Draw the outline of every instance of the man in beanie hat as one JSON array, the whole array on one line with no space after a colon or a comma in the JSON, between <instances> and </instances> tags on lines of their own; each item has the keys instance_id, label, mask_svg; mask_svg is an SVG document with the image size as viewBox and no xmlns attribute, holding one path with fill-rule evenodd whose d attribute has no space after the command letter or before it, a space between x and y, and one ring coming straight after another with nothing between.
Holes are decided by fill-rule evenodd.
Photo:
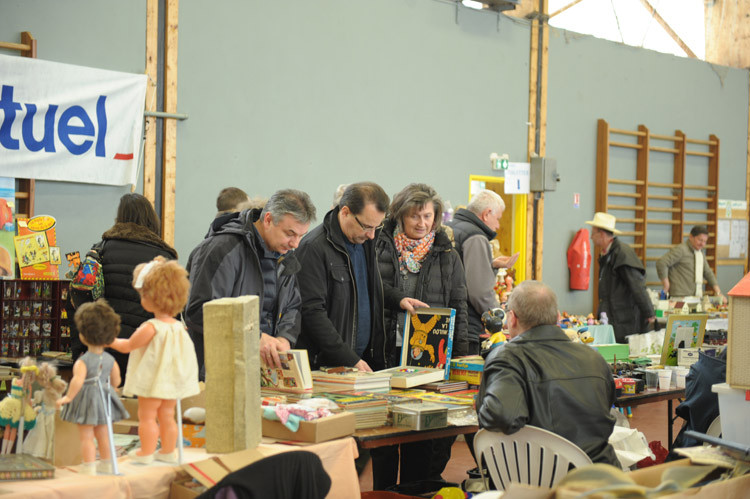
<instances>
[{"instance_id":1,"label":"man in beanie hat","mask_svg":"<svg viewBox=\"0 0 750 499\"><path fill-rule=\"evenodd\" d=\"M592 242L601 249L598 292L599 302L598 314L605 312L610 324L614 327L615 338L618 343L626 343L625 337L630 334L646 332L655 319L654 309L645 287L645 267L630 246L620 242L615 235L622 233L615 228L616 218L608 213L596 212L593 220L585 222L592 227Z\"/></svg>"}]
</instances>

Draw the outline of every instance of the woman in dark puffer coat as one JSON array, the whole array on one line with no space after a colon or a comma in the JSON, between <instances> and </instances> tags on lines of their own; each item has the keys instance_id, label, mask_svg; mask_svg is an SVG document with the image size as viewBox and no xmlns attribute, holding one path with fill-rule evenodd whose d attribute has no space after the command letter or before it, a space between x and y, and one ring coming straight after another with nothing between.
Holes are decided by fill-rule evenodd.
<instances>
[{"instance_id":1,"label":"woman in dark puffer coat","mask_svg":"<svg viewBox=\"0 0 750 499\"><path fill-rule=\"evenodd\" d=\"M132 286L133 270L138 264L148 262L157 256L162 256L168 259L177 259L177 252L160 237L161 228L156 212L148 199L137 193L124 194L120 200L114 225L102 235L102 241L97 245L103 245L101 256L105 285L103 297L121 317L120 338L129 338L136 329L153 315L143 309L139 295ZM80 344L74 322L70 319L73 355L74 359L85 351L86 347ZM108 349L117 361L123 380L126 374L128 355Z\"/></svg>"},{"instance_id":2,"label":"woman in dark puffer coat","mask_svg":"<svg viewBox=\"0 0 750 499\"><path fill-rule=\"evenodd\" d=\"M405 311L413 312L414 308L427 305L434 307L450 307L456 310L452 358L468 354L467 323L467 296L463 266L449 236L441 225L443 203L433 188L425 184L410 184L394 197L390 209L390 214L376 244L378 263L384 290L386 345L396 345L392 352L385 352L392 357L392 365L398 365L402 331L404 325ZM401 445L400 478L401 484L421 480L438 480L448 460L455 436L442 439ZM397 445L373 452L373 484L375 491L395 484L399 465Z\"/></svg>"}]
</instances>

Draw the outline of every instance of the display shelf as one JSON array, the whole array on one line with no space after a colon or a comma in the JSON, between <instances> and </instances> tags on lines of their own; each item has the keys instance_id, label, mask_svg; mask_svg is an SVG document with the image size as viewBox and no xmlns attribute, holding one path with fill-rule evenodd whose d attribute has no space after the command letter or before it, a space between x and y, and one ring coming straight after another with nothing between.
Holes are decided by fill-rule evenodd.
<instances>
[{"instance_id":1,"label":"display shelf","mask_svg":"<svg viewBox=\"0 0 750 499\"><path fill-rule=\"evenodd\" d=\"M16 359L29 355L38 356L47 350L70 351L70 329L64 305L67 299L69 280L28 280L12 279L0 281L0 356Z\"/></svg>"}]
</instances>

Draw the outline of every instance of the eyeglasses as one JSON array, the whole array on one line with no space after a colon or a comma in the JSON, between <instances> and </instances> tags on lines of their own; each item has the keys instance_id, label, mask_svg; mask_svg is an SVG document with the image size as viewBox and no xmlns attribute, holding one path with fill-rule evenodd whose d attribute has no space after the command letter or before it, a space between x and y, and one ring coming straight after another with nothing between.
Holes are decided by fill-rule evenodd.
<instances>
[{"instance_id":1,"label":"eyeglasses","mask_svg":"<svg viewBox=\"0 0 750 499\"><path fill-rule=\"evenodd\" d=\"M371 231L375 231L379 230L383 228L384 224L381 223L381 224L375 227L369 226L364 224L358 219L356 215L352 214L355 219L363 231L367 232Z\"/></svg>"}]
</instances>

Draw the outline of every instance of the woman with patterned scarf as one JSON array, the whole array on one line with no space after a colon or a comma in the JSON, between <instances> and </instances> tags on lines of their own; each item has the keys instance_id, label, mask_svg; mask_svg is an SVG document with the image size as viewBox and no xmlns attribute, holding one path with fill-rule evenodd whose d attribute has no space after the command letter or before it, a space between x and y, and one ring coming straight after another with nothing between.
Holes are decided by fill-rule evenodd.
<instances>
[{"instance_id":1,"label":"woman with patterned scarf","mask_svg":"<svg viewBox=\"0 0 750 499\"><path fill-rule=\"evenodd\" d=\"M387 354L391 356L391 365L398 365L402 341L401 334L406 316L419 306L448 307L456 309L452 357L466 355L468 351L467 328L467 299L464 270L458 254L452 244L452 238L441 224L443 204L435 189L425 184L413 183L395 195L376 246L379 268L384 288L386 337L397 340L385 342L397 347ZM450 449L455 437L401 445L401 473L400 480L401 484L421 480L438 480L450 457ZM373 488L378 491L395 484L399 469L398 446L391 446L373 454Z\"/></svg>"}]
</instances>

